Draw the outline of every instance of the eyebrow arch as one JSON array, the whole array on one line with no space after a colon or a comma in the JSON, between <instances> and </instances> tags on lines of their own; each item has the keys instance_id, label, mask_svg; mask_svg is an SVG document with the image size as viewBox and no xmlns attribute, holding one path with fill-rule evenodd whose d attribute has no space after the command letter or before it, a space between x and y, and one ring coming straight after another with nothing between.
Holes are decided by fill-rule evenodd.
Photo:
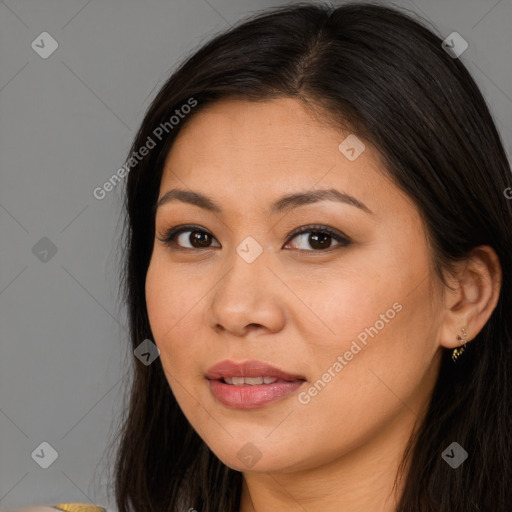
<instances>
[{"instance_id":1,"label":"eyebrow arch","mask_svg":"<svg viewBox=\"0 0 512 512\"><path fill-rule=\"evenodd\" d=\"M339 202L356 207L370 214L374 213L361 201L350 195L333 188L328 188L287 195L282 197L273 203L267 214L273 215L305 205L327 200ZM172 201L179 201L197 206L212 212L221 214L223 209L209 197L198 192L174 188L162 196L154 206L154 213L161 206Z\"/></svg>"}]
</instances>

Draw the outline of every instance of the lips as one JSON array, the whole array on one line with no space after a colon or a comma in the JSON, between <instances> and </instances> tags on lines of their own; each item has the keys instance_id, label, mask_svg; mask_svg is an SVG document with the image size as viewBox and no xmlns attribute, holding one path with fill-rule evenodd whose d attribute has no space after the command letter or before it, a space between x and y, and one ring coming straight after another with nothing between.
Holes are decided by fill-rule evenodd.
<instances>
[{"instance_id":1,"label":"lips","mask_svg":"<svg viewBox=\"0 0 512 512\"><path fill-rule=\"evenodd\" d=\"M304 385L305 379L302 375L288 373L261 361L249 361L241 363L225 360L211 367L206 374L209 384L210 391L217 401L227 407L237 409L254 409L266 406L290 396ZM241 384L233 383L231 379L242 377L254 378L259 377L270 377L278 380L270 383L247 383ZM231 382L226 382L226 378Z\"/></svg>"},{"instance_id":2,"label":"lips","mask_svg":"<svg viewBox=\"0 0 512 512\"><path fill-rule=\"evenodd\" d=\"M270 377L285 381L302 381L306 380L304 376L295 374L286 373L275 367L260 361L255 360L242 363L236 363L232 361L226 360L218 363L213 366L207 371L206 378L210 380L222 380L226 378L239 377Z\"/></svg>"}]
</instances>

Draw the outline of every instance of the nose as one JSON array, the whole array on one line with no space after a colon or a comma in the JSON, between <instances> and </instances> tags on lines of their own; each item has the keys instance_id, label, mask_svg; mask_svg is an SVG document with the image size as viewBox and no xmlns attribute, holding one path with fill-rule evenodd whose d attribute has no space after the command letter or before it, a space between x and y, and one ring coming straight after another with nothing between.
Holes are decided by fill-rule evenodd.
<instances>
[{"instance_id":1,"label":"nose","mask_svg":"<svg viewBox=\"0 0 512 512\"><path fill-rule=\"evenodd\" d=\"M283 286L268 267L270 262L264 251L258 258L250 263L242 258L239 254L234 251L228 263L229 268L220 279L215 287L214 293L208 296L210 301L207 313L209 326L217 332L227 332L238 337L242 337L253 331L269 332L274 333L282 329L285 321L284 304L282 300Z\"/></svg>"}]
</instances>

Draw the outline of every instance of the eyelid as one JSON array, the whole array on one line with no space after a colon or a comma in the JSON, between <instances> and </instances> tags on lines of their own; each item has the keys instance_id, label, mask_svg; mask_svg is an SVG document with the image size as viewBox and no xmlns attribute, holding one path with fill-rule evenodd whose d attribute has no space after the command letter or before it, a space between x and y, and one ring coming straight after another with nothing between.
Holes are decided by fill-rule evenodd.
<instances>
[{"instance_id":1,"label":"eyelid","mask_svg":"<svg viewBox=\"0 0 512 512\"><path fill-rule=\"evenodd\" d=\"M206 229L199 225L189 224L182 225L178 225L166 230L161 234L157 235L157 239L169 246L174 244L176 237L184 232L193 231L198 231L206 233L214 239L220 244L213 234ZM201 249L195 248L182 247L178 246L177 250L204 250L213 248L215 247L209 247Z\"/></svg>"},{"instance_id":2,"label":"eyelid","mask_svg":"<svg viewBox=\"0 0 512 512\"><path fill-rule=\"evenodd\" d=\"M337 241L342 245L348 245L353 242L349 237L342 232L327 225L315 224L308 225L302 226L294 230L287 236L287 240L290 240L294 238L298 235L310 232L315 232L326 233L330 235ZM330 248L324 251L306 251L309 252L325 252L332 248Z\"/></svg>"}]
</instances>

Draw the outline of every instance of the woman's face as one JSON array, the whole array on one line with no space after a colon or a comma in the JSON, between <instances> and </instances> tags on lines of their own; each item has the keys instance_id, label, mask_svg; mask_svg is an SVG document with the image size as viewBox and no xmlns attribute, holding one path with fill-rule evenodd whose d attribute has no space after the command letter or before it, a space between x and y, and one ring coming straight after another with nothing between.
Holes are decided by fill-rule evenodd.
<instances>
[{"instance_id":1,"label":"woman's face","mask_svg":"<svg viewBox=\"0 0 512 512\"><path fill-rule=\"evenodd\" d=\"M289 471L318 467L366 449L405 439L429 400L439 369L440 298L429 263L426 235L416 207L383 173L376 150L367 143L364 150L352 136L320 122L293 99L258 103L227 100L206 107L180 132L166 161L158 199L174 189L206 196L218 209L170 196L157 208L155 242L146 282L146 297L150 323L170 387L190 424L224 463L240 471ZM229 384L206 377L211 367L227 359L237 364L259 360L261 377L269 376L268 364L302 380L269 384ZM328 188L338 192L322 198L278 202L287 195L317 193ZM189 225L168 244L162 241L171 227ZM290 235L300 227L306 227L304 234Z\"/></svg>"}]
</instances>

